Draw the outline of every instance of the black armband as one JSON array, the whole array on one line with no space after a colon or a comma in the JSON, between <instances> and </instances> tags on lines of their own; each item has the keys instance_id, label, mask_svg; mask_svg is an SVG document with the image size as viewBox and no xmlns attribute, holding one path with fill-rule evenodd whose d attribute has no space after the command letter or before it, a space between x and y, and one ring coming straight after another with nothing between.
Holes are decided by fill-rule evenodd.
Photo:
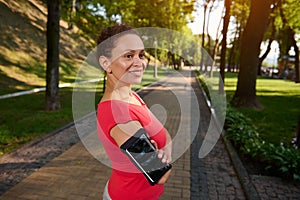
<instances>
[{"instance_id":1,"label":"black armband","mask_svg":"<svg viewBox=\"0 0 300 200\"><path fill-rule=\"evenodd\" d=\"M124 143L120 147L122 151L126 154L135 165L144 175L151 185L156 184L165 173L172 168L172 165L167 163L163 163L161 159L158 156L158 151L150 141L150 140L147 136L146 132L142 127L130 138Z\"/></svg>"}]
</instances>

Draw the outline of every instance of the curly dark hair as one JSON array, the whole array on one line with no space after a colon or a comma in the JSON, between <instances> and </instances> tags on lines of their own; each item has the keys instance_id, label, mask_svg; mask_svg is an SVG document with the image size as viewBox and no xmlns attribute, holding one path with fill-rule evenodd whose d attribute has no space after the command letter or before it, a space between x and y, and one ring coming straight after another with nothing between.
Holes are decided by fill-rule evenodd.
<instances>
[{"instance_id":1,"label":"curly dark hair","mask_svg":"<svg viewBox=\"0 0 300 200\"><path fill-rule=\"evenodd\" d=\"M111 56L112 49L115 47L115 43L117 40L117 39L126 34L133 34L138 35L138 34L134 29L132 26L125 24L117 24L112 26L104 28L100 33L97 40L97 55L98 59L100 56L105 56L110 58Z\"/></svg>"}]
</instances>

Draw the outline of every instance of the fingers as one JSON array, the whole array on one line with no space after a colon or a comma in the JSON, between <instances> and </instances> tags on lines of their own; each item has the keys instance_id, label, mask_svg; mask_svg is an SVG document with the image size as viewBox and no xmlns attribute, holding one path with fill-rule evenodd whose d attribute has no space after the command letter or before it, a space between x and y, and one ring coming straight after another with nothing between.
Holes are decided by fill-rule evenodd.
<instances>
[{"instance_id":1,"label":"fingers","mask_svg":"<svg viewBox=\"0 0 300 200\"><path fill-rule=\"evenodd\" d=\"M156 149L158 149L158 145L157 144L154 140L150 140L150 142L154 145Z\"/></svg>"},{"instance_id":2,"label":"fingers","mask_svg":"<svg viewBox=\"0 0 300 200\"><path fill-rule=\"evenodd\" d=\"M160 158L163 163L170 163L172 159L171 158L171 154L164 150L159 150L158 153L158 158Z\"/></svg>"},{"instance_id":3,"label":"fingers","mask_svg":"<svg viewBox=\"0 0 300 200\"><path fill-rule=\"evenodd\" d=\"M158 150L158 158L160 158L161 159L163 163L169 163L172 161L171 154L171 150L169 148L166 148ZM150 142L154 145L156 149L158 149L158 145L157 144L154 140L150 140Z\"/></svg>"}]
</instances>

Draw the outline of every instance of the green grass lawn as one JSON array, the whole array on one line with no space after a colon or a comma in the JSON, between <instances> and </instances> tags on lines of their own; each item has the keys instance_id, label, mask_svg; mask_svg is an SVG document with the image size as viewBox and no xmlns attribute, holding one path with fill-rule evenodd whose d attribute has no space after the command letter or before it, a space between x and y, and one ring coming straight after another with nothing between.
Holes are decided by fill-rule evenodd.
<instances>
[{"instance_id":1,"label":"green grass lawn","mask_svg":"<svg viewBox=\"0 0 300 200\"><path fill-rule=\"evenodd\" d=\"M244 109L239 109L243 114L252 119L263 139L275 144L279 144L281 142L288 144L295 135L297 122L298 118L300 115L300 85L288 80L274 79L269 78L265 77L258 77L257 82L257 94L259 101L263 104L264 108L263 110ZM233 73L226 73L225 82L225 91L229 102L233 95L236 88L237 80L237 74Z\"/></svg>"},{"instance_id":2,"label":"green grass lawn","mask_svg":"<svg viewBox=\"0 0 300 200\"><path fill-rule=\"evenodd\" d=\"M61 107L62 106L61 110L52 112L44 112L45 97L45 93L41 92L17 97L0 100L0 108L1 112L0 119L0 155L16 148L23 144L52 131L73 121L72 108L72 96L73 88L60 88ZM164 69L159 69L158 75L160 76L157 79L153 78L153 71L152 67L149 67L144 74L143 80L141 85L135 85L133 89L138 89L151 83L165 76L166 74ZM101 82L98 88L95 102L97 103L100 99L102 95L102 85Z\"/></svg>"}]
</instances>

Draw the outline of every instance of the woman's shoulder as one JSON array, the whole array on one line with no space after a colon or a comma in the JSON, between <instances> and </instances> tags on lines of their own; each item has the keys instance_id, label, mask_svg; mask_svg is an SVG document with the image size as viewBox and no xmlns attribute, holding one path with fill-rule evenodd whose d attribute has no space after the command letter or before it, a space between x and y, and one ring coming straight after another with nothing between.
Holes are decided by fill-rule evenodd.
<instances>
[{"instance_id":1,"label":"woman's shoulder","mask_svg":"<svg viewBox=\"0 0 300 200\"><path fill-rule=\"evenodd\" d=\"M134 91L132 93L139 102L141 105L145 105L145 103L141 97L140 98L139 94Z\"/></svg>"}]
</instances>

